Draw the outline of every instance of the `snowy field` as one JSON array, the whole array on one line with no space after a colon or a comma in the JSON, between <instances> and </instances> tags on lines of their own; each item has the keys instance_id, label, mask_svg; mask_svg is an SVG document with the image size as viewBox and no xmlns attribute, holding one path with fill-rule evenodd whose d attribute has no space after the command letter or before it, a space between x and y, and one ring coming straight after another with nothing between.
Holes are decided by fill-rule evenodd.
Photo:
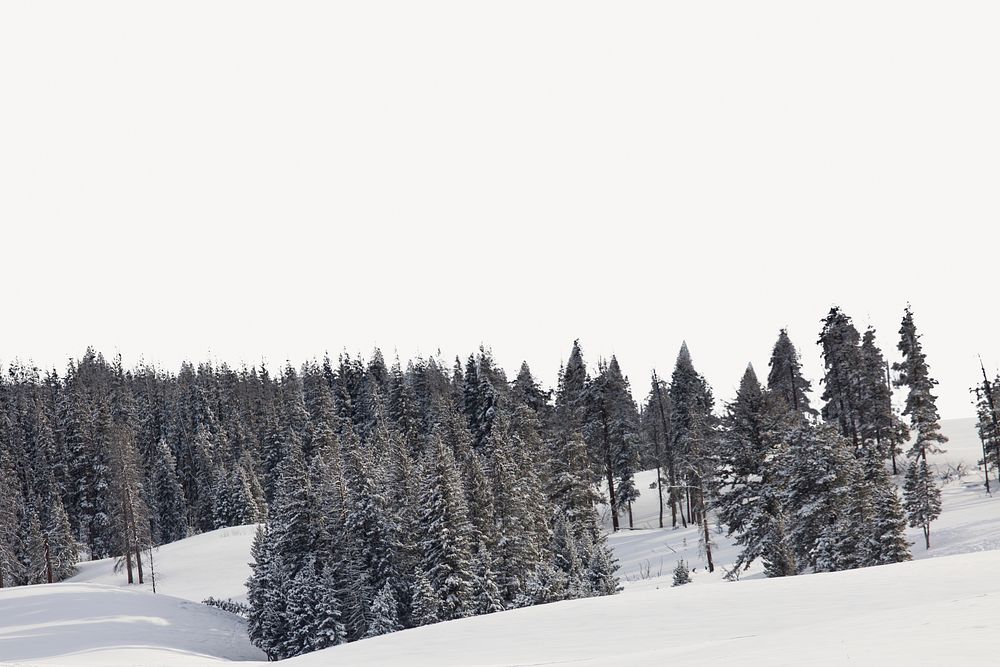
<instances>
[{"instance_id":1,"label":"snowy field","mask_svg":"<svg viewBox=\"0 0 1000 667\"><path fill-rule=\"evenodd\" d=\"M193 601L200 602L209 597L245 602L246 597L245 583L252 571L248 563L250 550L256 529L255 524L221 529L158 547L153 553L157 592ZM78 574L67 581L114 585L121 585L125 580L125 573L114 573L114 558L81 563ZM146 583L131 588L152 591L148 562L144 562Z\"/></svg>"},{"instance_id":2,"label":"snowy field","mask_svg":"<svg viewBox=\"0 0 1000 667\"><path fill-rule=\"evenodd\" d=\"M933 525L931 551L924 550L917 529L910 532L915 562L852 571L767 580L753 568L734 583L723 581L721 572L735 560L736 551L726 537L714 530L716 574L706 573L695 529L658 530L656 493L646 488L656 475L646 472L639 481L644 495L633 508L637 530L624 530L609 538L619 559L625 592L615 597L570 601L438 624L341 646L290 660L292 665L529 665L567 663L583 665L741 664L748 665L849 664L945 664L990 659L995 651L995 619L1000 617L1000 583L993 574L1000 570L1000 498L987 496L975 464L981 452L973 420L944 421L943 430L951 438L947 453L935 458L940 472L965 463L969 474L944 486L944 513ZM0 591L0 659L4 664L179 665L264 659L246 640L242 620L196 603L208 596L244 600L253 525L219 530L161 547L154 552L158 594L151 595L148 585L123 591L124 573L114 573L111 560L86 563L72 582ZM695 569L692 586L670 587L671 568L682 558Z\"/></svg>"}]
</instances>

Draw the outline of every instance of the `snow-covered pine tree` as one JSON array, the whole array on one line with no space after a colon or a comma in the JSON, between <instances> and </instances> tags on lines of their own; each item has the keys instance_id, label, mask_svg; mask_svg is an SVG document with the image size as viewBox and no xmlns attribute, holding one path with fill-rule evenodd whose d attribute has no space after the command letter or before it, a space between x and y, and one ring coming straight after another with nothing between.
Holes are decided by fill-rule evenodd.
<instances>
[{"instance_id":1,"label":"snow-covered pine tree","mask_svg":"<svg viewBox=\"0 0 1000 667\"><path fill-rule=\"evenodd\" d=\"M588 576L591 590L594 595L601 596L615 594L623 590L615 573L619 568L618 563L605 539L599 539L590 550L590 556L588 566Z\"/></svg>"},{"instance_id":2,"label":"snow-covered pine tree","mask_svg":"<svg viewBox=\"0 0 1000 667\"><path fill-rule=\"evenodd\" d=\"M285 616L288 632L282 646L282 655L290 657L337 645L346 641L346 631L341 618L341 605L335 584L316 569L315 559L309 557L300 571L292 578L287 591Z\"/></svg>"},{"instance_id":3,"label":"snow-covered pine tree","mask_svg":"<svg viewBox=\"0 0 1000 667\"><path fill-rule=\"evenodd\" d=\"M593 475L583 434L586 412L587 386L587 376L579 341L574 341L569 361L560 371L551 436L546 467L549 472L548 495L554 504L565 511L572 522L587 523L594 521L593 531L597 530L593 505L601 499L592 482Z\"/></svg>"},{"instance_id":4,"label":"snow-covered pine tree","mask_svg":"<svg viewBox=\"0 0 1000 667\"><path fill-rule=\"evenodd\" d=\"M243 525L256 522L258 517L256 504L242 466L235 462L217 472L216 485L216 491L213 498L214 504L213 514L216 528Z\"/></svg>"},{"instance_id":5,"label":"snow-covered pine tree","mask_svg":"<svg viewBox=\"0 0 1000 667\"><path fill-rule=\"evenodd\" d=\"M936 406L936 397L932 392L937 382L930 375L926 359L914 321L911 307L907 304L902 321L898 348L904 359L892 366L899 374L895 385L909 389L903 416L909 416L915 437L914 442L907 455L911 459L904 488L904 498L911 526L922 528L925 539L925 548L930 549L930 524L940 515L941 503L940 490L933 479L926 456L943 452L942 446L948 440L940 431L940 419Z\"/></svg>"},{"instance_id":6,"label":"snow-covered pine tree","mask_svg":"<svg viewBox=\"0 0 1000 667\"><path fill-rule=\"evenodd\" d=\"M468 519L468 511L458 472L452 454L439 437L434 437L425 464L419 512L420 518L420 544L423 557L422 568L426 573L439 599L439 618L449 620L469 615L473 607L471 584L474 575L471 550L471 526Z\"/></svg>"},{"instance_id":7,"label":"snow-covered pine tree","mask_svg":"<svg viewBox=\"0 0 1000 667\"><path fill-rule=\"evenodd\" d=\"M856 448L860 446L859 438L858 393L860 370L860 354L859 350L860 336L851 319L837 307L833 307L823 322L823 327L818 342L821 347L826 373L823 379L824 391L821 398L825 403L822 409L822 416L826 421L837 424L842 435L850 440Z\"/></svg>"},{"instance_id":8,"label":"snow-covered pine tree","mask_svg":"<svg viewBox=\"0 0 1000 667\"><path fill-rule=\"evenodd\" d=\"M817 411L810 406L808 395L811 390L811 383L802 376L799 355L787 332L787 329L781 329L777 340L773 348L769 365L770 369L767 380L767 390L778 399L782 400L790 409L804 415L816 415Z\"/></svg>"},{"instance_id":9,"label":"snow-covered pine tree","mask_svg":"<svg viewBox=\"0 0 1000 667\"><path fill-rule=\"evenodd\" d=\"M47 501L47 519L44 528L44 537L46 542L49 564L52 574L53 581L61 581L75 574L77 570L76 563L79 557L79 550L73 535L69 520L58 494L53 490Z\"/></svg>"},{"instance_id":10,"label":"snow-covered pine tree","mask_svg":"<svg viewBox=\"0 0 1000 667\"><path fill-rule=\"evenodd\" d=\"M46 583L47 579L47 567L45 541L37 511L33 505L26 503L22 506L20 514L21 518L20 533L18 544L21 548L18 557L20 565L19 570L21 577L17 583L21 585L30 585Z\"/></svg>"},{"instance_id":11,"label":"snow-covered pine tree","mask_svg":"<svg viewBox=\"0 0 1000 667\"><path fill-rule=\"evenodd\" d=\"M768 576L787 576L797 573L793 554L788 544L785 529L786 518L780 499L781 490L775 475L774 460L784 433L801 420L801 413L779 393L762 389L752 366L748 366L741 381L736 398L727 408L720 444L720 475L723 486L716 504L721 520L742 550L734 566L746 568L756 559L763 559Z\"/></svg>"},{"instance_id":12,"label":"snow-covered pine tree","mask_svg":"<svg viewBox=\"0 0 1000 667\"><path fill-rule=\"evenodd\" d=\"M673 571L673 582L672 584L674 587L690 583L691 579L687 563L681 559L676 565Z\"/></svg>"},{"instance_id":13,"label":"snow-covered pine tree","mask_svg":"<svg viewBox=\"0 0 1000 667\"><path fill-rule=\"evenodd\" d=\"M356 632L366 633L372 596L390 582L396 585L399 579L398 556L401 549L398 520L389 500L387 492L380 482L381 475L364 450L352 446L345 454L345 478L347 493L345 528L345 542L351 552L352 567L357 568L349 576L364 577L364 581L353 583L355 598L351 600L352 616L347 619L349 633L356 637Z\"/></svg>"},{"instance_id":14,"label":"snow-covered pine tree","mask_svg":"<svg viewBox=\"0 0 1000 667\"><path fill-rule=\"evenodd\" d=\"M375 596L372 606L372 619L368 627L367 637L373 637L398 631L402 629L399 619L398 603L391 584L387 582Z\"/></svg>"},{"instance_id":15,"label":"snow-covered pine tree","mask_svg":"<svg viewBox=\"0 0 1000 667\"><path fill-rule=\"evenodd\" d=\"M881 351L875 341L875 331L870 326L863 335L858 357L857 398L859 409L859 456L873 465L881 465L888 461L895 463L897 454L901 453L900 447L909 437L908 429L896 415L892 405L892 392L886 380L887 366Z\"/></svg>"},{"instance_id":16,"label":"snow-covered pine tree","mask_svg":"<svg viewBox=\"0 0 1000 667\"><path fill-rule=\"evenodd\" d=\"M153 538L155 544L163 544L186 537L188 524L186 503L183 489L177 476L175 459L165 439L161 439L155 450L156 457L150 479L152 504Z\"/></svg>"},{"instance_id":17,"label":"snow-covered pine tree","mask_svg":"<svg viewBox=\"0 0 1000 667\"><path fill-rule=\"evenodd\" d=\"M493 568L492 558L484 548L479 548L474 558L473 603L473 614L479 615L502 611L508 606L497 584L497 578Z\"/></svg>"},{"instance_id":18,"label":"snow-covered pine tree","mask_svg":"<svg viewBox=\"0 0 1000 667\"><path fill-rule=\"evenodd\" d=\"M849 526L844 521L852 512L852 491L860 471L851 444L831 425L798 420L785 432L775 465L782 503L786 509L788 538L794 550L799 569L812 567L818 570L843 569L854 564L856 543L860 536L847 533Z\"/></svg>"},{"instance_id":19,"label":"snow-covered pine tree","mask_svg":"<svg viewBox=\"0 0 1000 667\"><path fill-rule=\"evenodd\" d=\"M713 407L714 401L711 390L704 378L695 370L687 345L683 343L677 358L670 388L670 396L672 408L670 429L673 448L678 452L678 463L686 493L689 522L702 524L710 571L714 568L711 559L710 541L707 535L707 511L717 464L717 447Z\"/></svg>"},{"instance_id":20,"label":"snow-covered pine tree","mask_svg":"<svg viewBox=\"0 0 1000 667\"><path fill-rule=\"evenodd\" d=\"M588 384L585 417L584 433L589 446L592 469L599 470L608 491L613 530L617 531L619 527L619 512L629 507L639 495L634 483L634 475L638 466L638 412L633 401L627 379L623 376L616 358L612 357L610 363L598 363L598 375Z\"/></svg>"},{"instance_id":21,"label":"snow-covered pine tree","mask_svg":"<svg viewBox=\"0 0 1000 667\"><path fill-rule=\"evenodd\" d=\"M21 565L18 556L20 552L19 509L22 502L21 494L16 485L14 468L6 453L0 450L0 588L17 585L22 578ZM4 435L4 420L0 419L0 436Z\"/></svg>"},{"instance_id":22,"label":"snow-covered pine tree","mask_svg":"<svg viewBox=\"0 0 1000 667\"><path fill-rule=\"evenodd\" d=\"M411 597L411 610L410 617L413 628L440 622L439 609L440 603L427 575L422 569L418 569L413 579Z\"/></svg>"},{"instance_id":23,"label":"snow-covered pine tree","mask_svg":"<svg viewBox=\"0 0 1000 667\"><path fill-rule=\"evenodd\" d=\"M265 653L271 661L284 658L284 645L288 638L289 630L287 624L285 591L287 587L287 577L280 564L275 558L275 543L272 533L264 526L258 526L251 549L251 575L247 582L247 598L250 611L248 617L248 633L251 642Z\"/></svg>"}]
</instances>

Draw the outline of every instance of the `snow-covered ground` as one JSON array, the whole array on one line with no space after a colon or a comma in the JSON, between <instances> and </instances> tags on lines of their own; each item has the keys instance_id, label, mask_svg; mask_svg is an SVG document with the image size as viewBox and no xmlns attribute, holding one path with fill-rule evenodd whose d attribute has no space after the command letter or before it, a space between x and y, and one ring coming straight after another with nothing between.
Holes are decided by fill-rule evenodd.
<instances>
[{"instance_id":1,"label":"snow-covered ground","mask_svg":"<svg viewBox=\"0 0 1000 667\"><path fill-rule=\"evenodd\" d=\"M159 547L152 552L157 592L193 601L200 602L209 597L245 602L246 596L245 583L251 573L249 563L251 546L256 529L255 524L216 530ZM114 572L115 559L103 559L79 564L79 573L67 581L114 585L122 585L126 580L124 572ZM144 562L146 583L131 588L152 591L148 560Z\"/></svg>"},{"instance_id":2,"label":"snow-covered ground","mask_svg":"<svg viewBox=\"0 0 1000 667\"><path fill-rule=\"evenodd\" d=\"M951 439L946 453L934 458L940 472L964 462L969 474L944 486L944 514L932 527L933 549L925 551L917 529L911 532L915 562L846 572L771 580L752 569L737 584L722 581L722 571L736 559L732 542L714 530L716 574L705 573L696 529L657 529L657 496L646 487L656 476L644 472L639 483L645 495L634 506L635 529L609 536L621 565L626 590L619 596L551 604L409 630L292 659L289 665L530 665L564 663L587 665L660 665L666 662L751 665L848 664L947 664L991 658L995 647L994 619L1000 616L1000 583L992 574L1000 570L1000 498L987 496L975 464L982 453L972 420L950 420L942 428ZM124 573L114 573L111 560L86 563L72 582L0 591L0 660L8 663L185 665L218 660L259 660L263 657L247 643L241 620L195 603L209 596L244 600L253 525L216 531L161 547L154 553L158 595L134 587L123 591ZM680 558L696 569L693 586L670 587L671 569Z\"/></svg>"},{"instance_id":3,"label":"snow-covered ground","mask_svg":"<svg viewBox=\"0 0 1000 667\"><path fill-rule=\"evenodd\" d=\"M943 420L942 432L950 438L943 453L931 457L931 463L939 473L953 471L961 464L965 466L966 476L945 483L942 488L943 514L932 526L932 550L925 550L921 530L915 527L908 531L915 560L987 550L1000 549L1000 488L994 476L991 480L993 495L986 495L982 468L976 468L983 451L975 427L975 419ZM712 530L713 558L718 569L713 576L705 572L706 561L699 549L699 532L695 527L670 529L669 505L665 510L665 529L659 530L659 505L655 489L648 488L656 479L655 471L646 471L637 475L637 486L643 494L633 507L634 530L623 530L609 537L621 566L620 575L627 590L648 586L645 582L659 574L669 576L677 561L682 560L698 570L693 577L695 583L719 581L736 560L738 549L715 525ZM763 577L759 563L741 575L741 580ZM606 505L601 510L605 526L610 530L611 523ZM620 516L622 525L628 527L627 515Z\"/></svg>"},{"instance_id":4,"label":"snow-covered ground","mask_svg":"<svg viewBox=\"0 0 1000 667\"><path fill-rule=\"evenodd\" d=\"M249 643L243 621L234 615L200 604L170 596L98 584L66 583L6 589L0 595L0 661L4 664L135 665L176 665L217 664L219 660L264 660L263 654Z\"/></svg>"}]
</instances>

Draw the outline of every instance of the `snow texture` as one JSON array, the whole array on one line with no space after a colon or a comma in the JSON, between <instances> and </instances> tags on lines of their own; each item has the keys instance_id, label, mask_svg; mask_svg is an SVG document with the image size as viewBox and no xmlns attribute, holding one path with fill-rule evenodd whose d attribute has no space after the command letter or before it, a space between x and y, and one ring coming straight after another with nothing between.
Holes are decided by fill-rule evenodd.
<instances>
[{"instance_id":1,"label":"snow texture","mask_svg":"<svg viewBox=\"0 0 1000 667\"><path fill-rule=\"evenodd\" d=\"M695 529L655 529L658 509L649 471L636 481L643 495L633 507L637 530L623 530L608 538L620 562L625 591L617 596L567 601L430 625L327 649L286 661L291 667L329 665L488 666L569 663L576 665L738 664L745 665L854 664L953 664L990 659L995 651L994 619L1000 616L1000 582L992 574L1000 569L1000 498L987 496L975 464L982 453L972 420L949 420L942 423L949 451L931 458L938 474L964 462L970 473L943 485L944 513L933 525L933 548L925 551L919 529L909 530L915 562L779 579L765 579L758 564L734 583L723 581L724 570L735 560L737 550L726 537L713 529L718 569L712 576L705 572ZM241 619L193 602L210 596L243 600L253 525L218 530L164 546L154 552L158 592L156 597L137 586L124 590L110 560L86 563L70 583L0 590L0 661L12 664L118 665L188 665L230 660L262 665L263 656L248 643ZM681 558L692 566L692 585L671 588L672 570Z\"/></svg>"}]
</instances>

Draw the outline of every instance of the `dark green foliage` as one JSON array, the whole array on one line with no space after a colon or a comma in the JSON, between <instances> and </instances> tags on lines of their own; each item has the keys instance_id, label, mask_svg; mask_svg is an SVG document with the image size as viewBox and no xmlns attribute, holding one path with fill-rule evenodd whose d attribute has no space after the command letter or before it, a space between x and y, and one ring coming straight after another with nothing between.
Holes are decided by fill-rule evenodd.
<instances>
[{"instance_id":1,"label":"dark green foliage","mask_svg":"<svg viewBox=\"0 0 1000 667\"><path fill-rule=\"evenodd\" d=\"M673 586L678 586L687 584L691 582L691 579L687 563L682 560L677 563L673 571Z\"/></svg>"}]
</instances>

